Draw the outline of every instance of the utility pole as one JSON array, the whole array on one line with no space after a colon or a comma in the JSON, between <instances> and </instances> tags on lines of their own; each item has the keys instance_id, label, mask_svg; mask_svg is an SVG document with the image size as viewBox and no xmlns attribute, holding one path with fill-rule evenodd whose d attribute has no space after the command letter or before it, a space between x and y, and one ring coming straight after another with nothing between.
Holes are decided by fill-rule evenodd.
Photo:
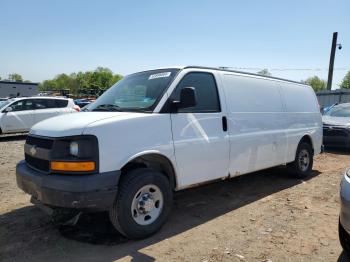
<instances>
[{"instance_id":1,"label":"utility pole","mask_svg":"<svg viewBox=\"0 0 350 262\"><path fill-rule=\"evenodd\" d=\"M332 45L330 57L329 67L328 78L327 86L327 90L331 90L332 84L333 73L334 63L336 48L337 44L337 40L338 32L334 32L333 34ZM342 47L339 43L339 49L343 48Z\"/></svg>"}]
</instances>

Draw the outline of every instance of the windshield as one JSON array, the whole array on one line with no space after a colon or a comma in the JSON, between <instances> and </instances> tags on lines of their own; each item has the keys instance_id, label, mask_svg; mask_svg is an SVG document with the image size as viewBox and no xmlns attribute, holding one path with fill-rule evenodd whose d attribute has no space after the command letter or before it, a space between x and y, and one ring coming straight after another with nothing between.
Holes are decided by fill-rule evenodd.
<instances>
[{"instance_id":1,"label":"windshield","mask_svg":"<svg viewBox=\"0 0 350 262\"><path fill-rule=\"evenodd\" d=\"M84 108L84 111L119 111L152 112L177 73L179 69L164 69L160 70L155 70L137 73L125 77L110 88L94 102Z\"/></svg>"},{"instance_id":2,"label":"windshield","mask_svg":"<svg viewBox=\"0 0 350 262\"><path fill-rule=\"evenodd\" d=\"M345 106L343 105L339 105L341 106L335 106L329 110L329 111L324 114L326 115L336 117L350 117L350 107L349 105Z\"/></svg>"},{"instance_id":3,"label":"windshield","mask_svg":"<svg viewBox=\"0 0 350 262\"><path fill-rule=\"evenodd\" d=\"M0 101L0 111L2 109L10 103L10 101L8 100L4 101Z\"/></svg>"}]
</instances>

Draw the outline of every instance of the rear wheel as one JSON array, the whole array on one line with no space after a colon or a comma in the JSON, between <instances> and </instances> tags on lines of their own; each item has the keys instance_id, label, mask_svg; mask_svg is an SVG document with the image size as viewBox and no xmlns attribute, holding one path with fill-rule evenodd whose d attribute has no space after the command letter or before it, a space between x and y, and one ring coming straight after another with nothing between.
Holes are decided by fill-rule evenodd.
<instances>
[{"instance_id":1,"label":"rear wheel","mask_svg":"<svg viewBox=\"0 0 350 262\"><path fill-rule=\"evenodd\" d=\"M311 146L309 143L301 142L298 146L296 154L295 159L292 163L287 164L288 168L289 168L290 174L298 178L304 178L310 175L312 170L313 162L313 151Z\"/></svg>"},{"instance_id":2,"label":"rear wheel","mask_svg":"<svg viewBox=\"0 0 350 262\"><path fill-rule=\"evenodd\" d=\"M159 172L144 168L132 170L122 179L116 199L112 207L109 212L110 219L115 228L122 234L131 239L138 239L145 238L157 232L166 221L171 209L173 193L169 181L165 175Z\"/></svg>"}]
</instances>

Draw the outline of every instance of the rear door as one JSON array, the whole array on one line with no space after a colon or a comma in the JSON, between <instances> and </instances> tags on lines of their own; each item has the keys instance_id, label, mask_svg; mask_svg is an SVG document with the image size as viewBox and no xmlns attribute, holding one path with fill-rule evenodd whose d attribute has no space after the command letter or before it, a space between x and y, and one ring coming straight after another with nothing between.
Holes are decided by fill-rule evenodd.
<instances>
[{"instance_id":1,"label":"rear door","mask_svg":"<svg viewBox=\"0 0 350 262\"><path fill-rule=\"evenodd\" d=\"M223 177L228 176L229 150L229 141L226 128L223 125L224 114L222 108L226 108L222 102L220 105L220 96L215 77L212 73L202 72L189 72L181 80L173 92L171 100L178 100L182 88L187 87L194 87L196 93L197 105L191 108L179 109L177 113L171 113L172 129L176 160L179 173L178 177L179 187L183 187L194 184L212 180Z\"/></svg>"},{"instance_id":2,"label":"rear door","mask_svg":"<svg viewBox=\"0 0 350 262\"><path fill-rule=\"evenodd\" d=\"M69 106L68 108L69 100L65 99L55 99L55 104L59 115L60 114L70 113L75 110L72 110Z\"/></svg>"},{"instance_id":3,"label":"rear door","mask_svg":"<svg viewBox=\"0 0 350 262\"><path fill-rule=\"evenodd\" d=\"M59 109L56 106L56 99L35 99L35 107L34 118L34 122L37 123L46 119L59 115L60 113Z\"/></svg>"},{"instance_id":4,"label":"rear door","mask_svg":"<svg viewBox=\"0 0 350 262\"><path fill-rule=\"evenodd\" d=\"M16 132L27 132L31 128L34 123L34 107L33 100L31 99L23 99L25 100L21 100L17 101L10 105L11 106L13 111L5 113L2 119L3 132L5 133Z\"/></svg>"}]
</instances>

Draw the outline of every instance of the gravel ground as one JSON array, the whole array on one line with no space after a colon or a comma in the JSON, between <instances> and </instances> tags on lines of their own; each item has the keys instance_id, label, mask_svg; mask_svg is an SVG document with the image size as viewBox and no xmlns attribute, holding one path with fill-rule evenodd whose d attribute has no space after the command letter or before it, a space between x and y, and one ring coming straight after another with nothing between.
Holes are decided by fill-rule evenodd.
<instances>
[{"instance_id":1,"label":"gravel ground","mask_svg":"<svg viewBox=\"0 0 350 262\"><path fill-rule=\"evenodd\" d=\"M169 221L156 236L140 241L131 241L124 238L114 231L105 213L83 215L75 227L61 226L51 223L49 217L40 210L30 204L28 196L16 187L15 176L15 164L23 158L23 147L25 136L7 136L0 139L0 261L114 261L119 259L123 261L263 261L347 261L338 241L339 185L342 170L350 163L350 154L346 152L329 152L316 157L313 175L305 180L293 179L287 175L285 168L281 167L263 171L185 191L176 194L174 207Z\"/></svg>"}]
</instances>

